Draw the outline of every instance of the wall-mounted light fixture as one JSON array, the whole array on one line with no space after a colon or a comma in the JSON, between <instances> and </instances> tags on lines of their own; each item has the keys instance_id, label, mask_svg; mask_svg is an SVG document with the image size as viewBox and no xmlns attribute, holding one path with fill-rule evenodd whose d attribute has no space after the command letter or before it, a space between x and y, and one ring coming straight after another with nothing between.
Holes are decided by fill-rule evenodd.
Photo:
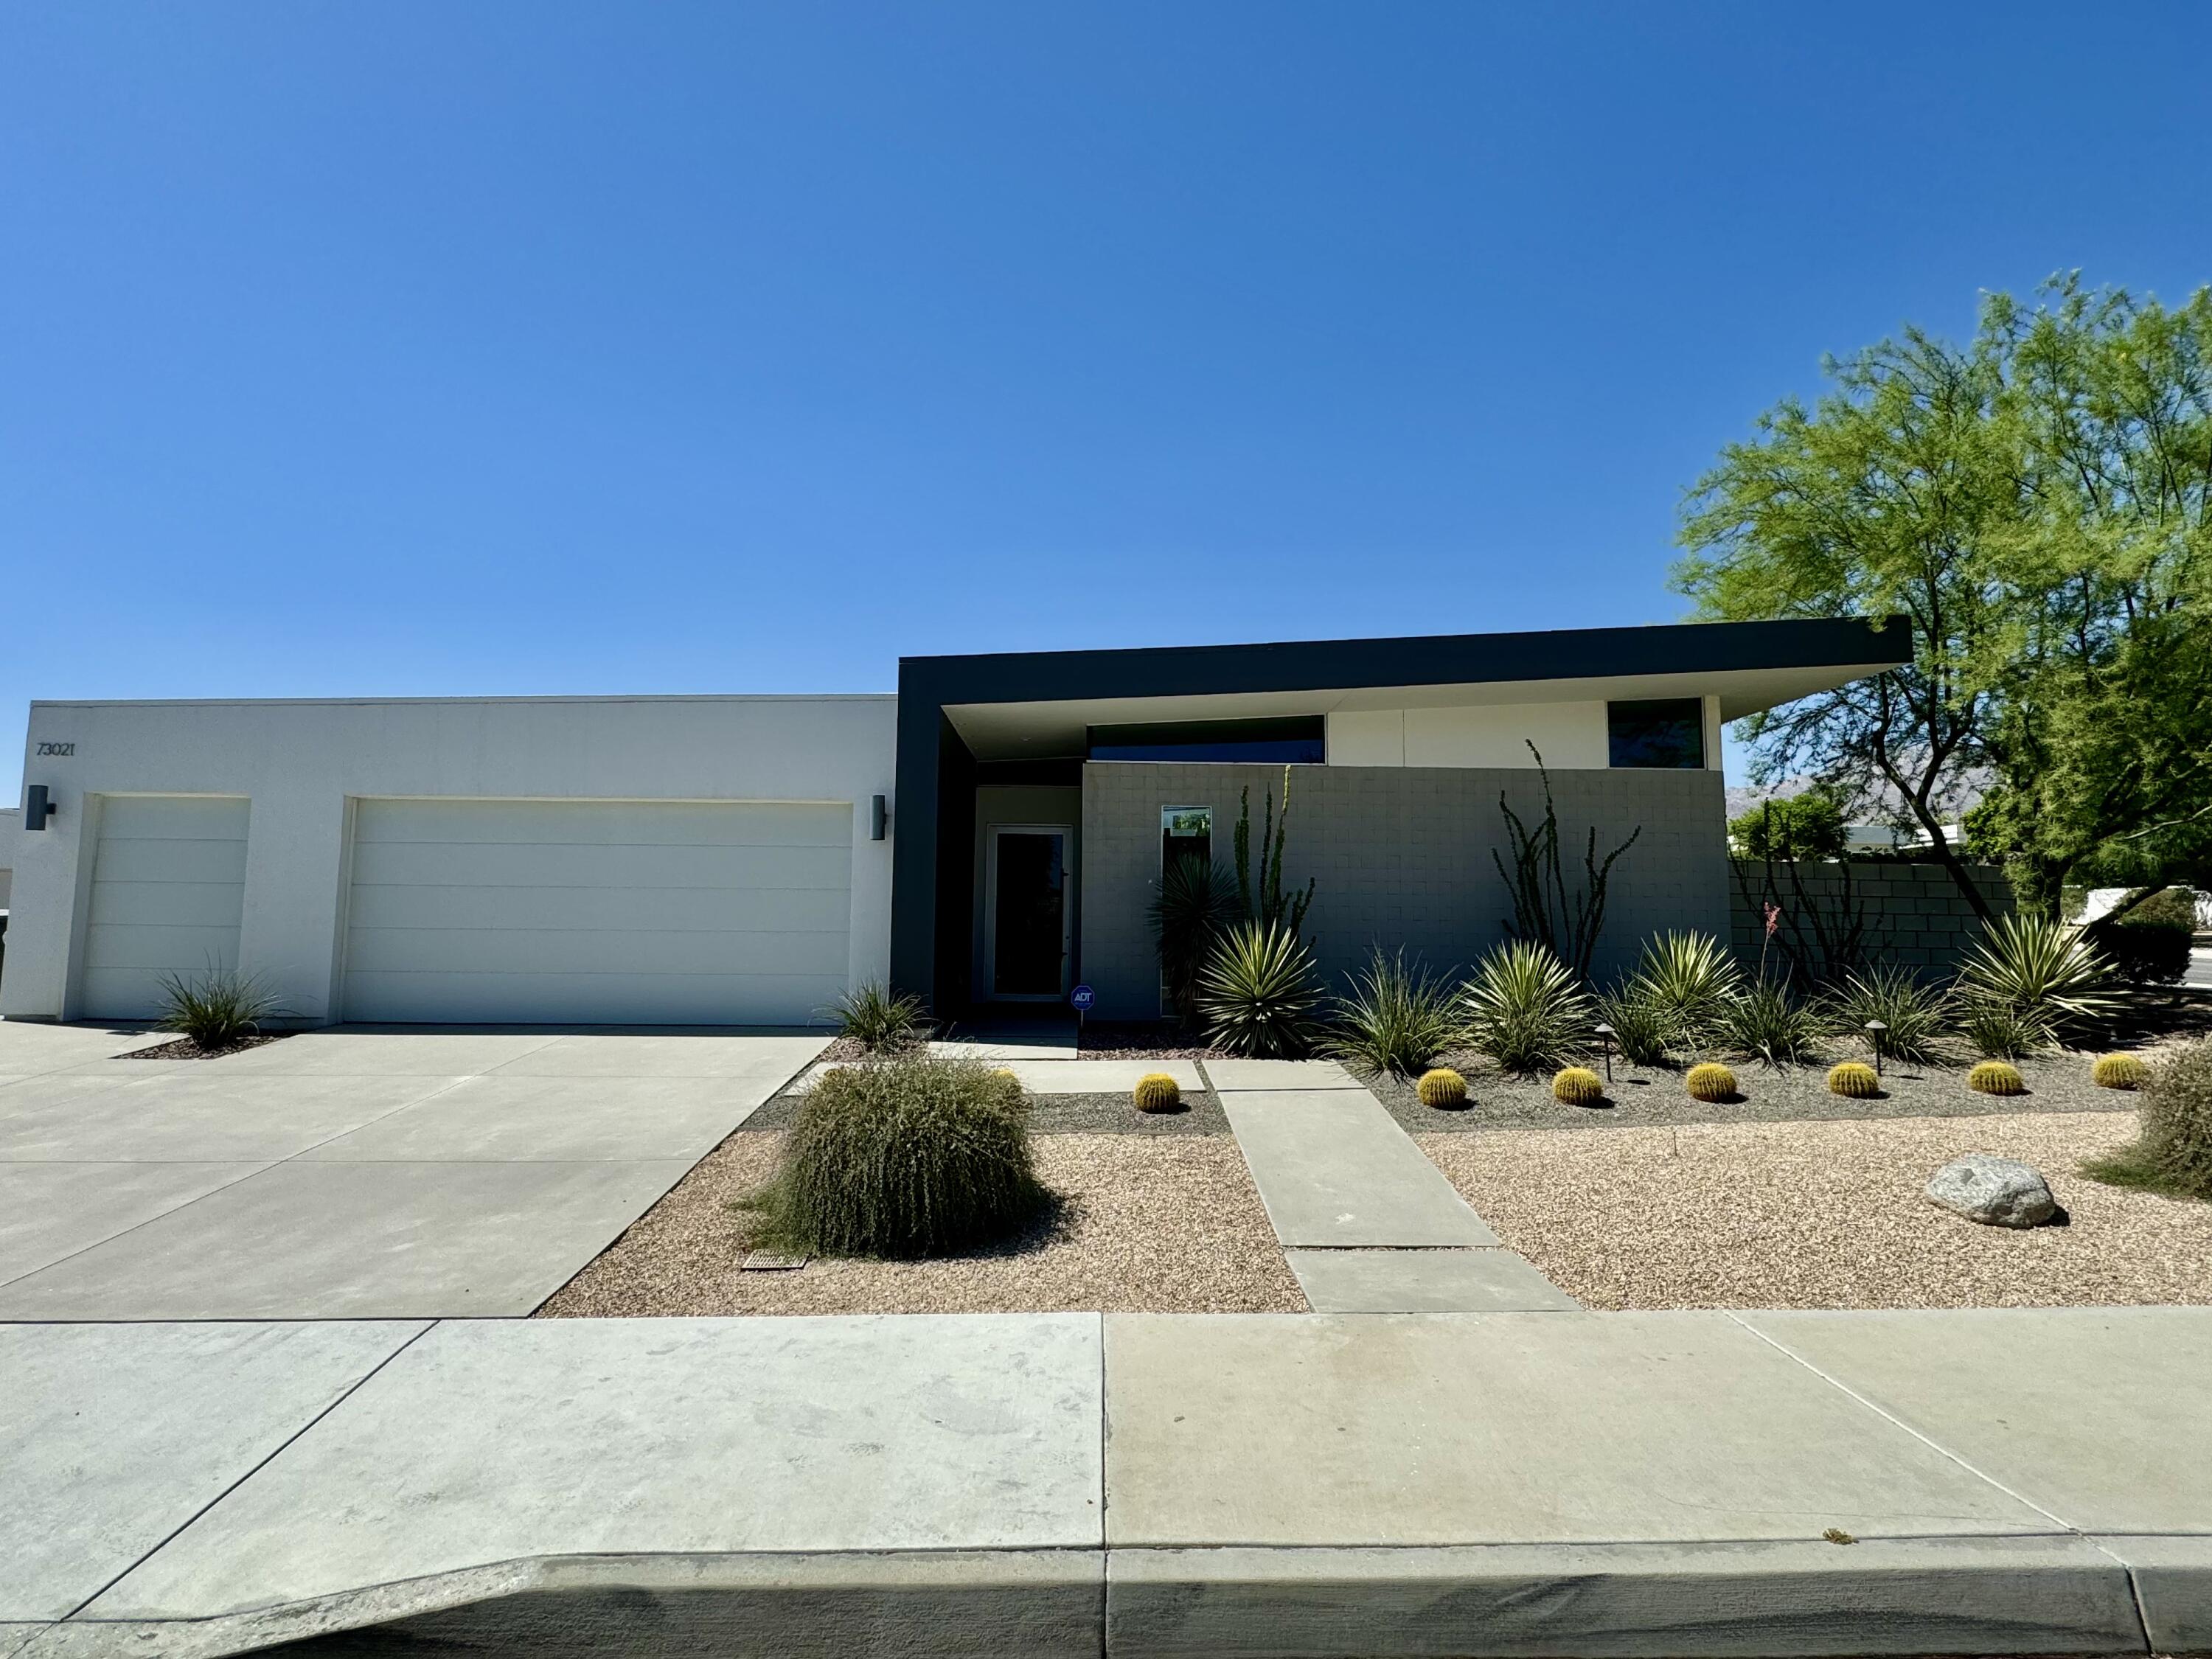
<instances>
[{"instance_id":1,"label":"wall-mounted light fixture","mask_svg":"<svg viewBox=\"0 0 2212 1659\"><path fill-rule=\"evenodd\" d=\"M886 796L878 793L872 797L871 817L871 841L881 842L886 838L888 820L890 816Z\"/></svg>"},{"instance_id":2,"label":"wall-mounted light fixture","mask_svg":"<svg viewBox=\"0 0 2212 1659\"><path fill-rule=\"evenodd\" d=\"M30 831L45 830L49 817L58 814L58 807L51 800L49 785L33 784L27 787L25 793L25 808L24 828Z\"/></svg>"}]
</instances>

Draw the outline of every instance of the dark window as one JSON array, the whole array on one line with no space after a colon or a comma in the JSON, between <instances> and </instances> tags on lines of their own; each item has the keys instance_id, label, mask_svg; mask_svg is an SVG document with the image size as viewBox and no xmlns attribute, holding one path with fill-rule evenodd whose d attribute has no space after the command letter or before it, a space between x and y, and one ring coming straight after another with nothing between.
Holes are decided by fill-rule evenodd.
<instances>
[{"instance_id":1,"label":"dark window","mask_svg":"<svg viewBox=\"0 0 2212 1659\"><path fill-rule=\"evenodd\" d=\"M1323 720L1317 717L1092 726L1089 731L1086 754L1094 760L1322 763L1325 758Z\"/></svg>"},{"instance_id":2,"label":"dark window","mask_svg":"<svg viewBox=\"0 0 2212 1659\"><path fill-rule=\"evenodd\" d=\"M1705 765L1702 700L1692 698L1608 703L1609 763L1613 768L1699 769Z\"/></svg>"}]
</instances>

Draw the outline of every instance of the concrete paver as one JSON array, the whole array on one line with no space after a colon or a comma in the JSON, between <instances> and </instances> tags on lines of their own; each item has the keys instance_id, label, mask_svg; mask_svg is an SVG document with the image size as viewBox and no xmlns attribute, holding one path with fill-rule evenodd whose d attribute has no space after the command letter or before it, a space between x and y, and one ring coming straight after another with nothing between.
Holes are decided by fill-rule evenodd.
<instances>
[{"instance_id":1,"label":"concrete paver","mask_svg":"<svg viewBox=\"0 0 2212 1659\"><path fill-rule=\"evenodd\" d=\"M831 1038L826 1030L794 1034L765 1032L738 1035L660 1030L568 1035L481 1070L502 1077L622 1079L691 1077L740 1079L780 1085L817 1056Z\"/></svg>"},{"instance_id":2,"label":"concrete paver","mask_svg":"<svg viewBox=\"0 0 2212 1659\"><path fill-rule=\"evenodd\" d=\"M279 1164L0 1288L0 1319L345 1318L525 1315L580 1268L689 1170L690 1159L617 1163L404 1163L295 1161Z\"/></svg>"},{"instance_id":3,"label":"concrete paver","mask_svg":"<svg viewBox=\"0 0 2212 1659\"><path fill-rule=\"evenodd\" d=\"M2212 1534L2212 1307L2131 1307L2098 1309L1755 1313L1737 1318L2068 1524L2088 1530Z\"/></svg>"},{"instance_id":4,"label":"concrete paver","mask_svg":"<svg viewBox=\"0 0 2212 1659\"><path fill-rule=\"evenodd\" d=\"M185 1073L130 1081L90 1097L45 1105L36 1109L0 1113L0 1161L208 1162L284 1159L453 1085L459 1079L408 1076L240 1076L221 1072L222 1061L191 1063Z\"/></svg>"},{"instance_id":5,"label":"concrete paver","mask_svg":"<svg viewBox=\"0 0 2212 1659\"><path fill-rule=\"evenodd\" d=\"M1081 1058L1079 1048L1071 1042L972 1039L931 1040L927 1046L929 1053L941 1057L972 1060L994 1064L1024 1060L1074 1061Z\"/></svg>"},{"instance_id":6,"label":"concrete paver","mask_svg":"<svg viewBox=\"0 0 2212 1659\"><path fill-rule=\"evenodd\" d=\"M757 1109L774 1085L728 1077L667 1076L630 1079L520 1075L501 1071L467 1079L299 1154L304 1161L628 1161L702 1157Z\"/></svg>"},{"instance_id":7,"label":"concrete paver","mask_svg":"<svg viewBox=\"0 0 2212 1659\"><path fill-rule=\"evenodd\" d=\"M37 1162L0 1164L0 1284L22 1277L191 1202L266 1166L254 1162L137 1164Z\"/></svg>"},{"instance_id":8,"label":"concrete paver","mask_svg":"<svg viewBox=\"0 0 2212 1659\"><path fill-rule=\"evenodd\" d=\"M2212 1652L2212 1537L2203 1535L2148 1535L2106 1534L2098 1537L2099 1547L2126 1565L2131 1577L2153 1653L2164 1655Z\"/></svg>"},{"instance_id":9,"label":"concrete paver","mask_svg":"<svg viewBox=\"0 0 2212 1659\"><path fill-rule=\"evenodd\" d=\"M572 1321L441 1324L93 1606L91 1616L112 1619L204 1618L532 1556L641 1553L1097 1548L1101 1542L1101 1325L1096 1315Z\"/></svg>"},{"instance_id":10,"label":"concrete paver","mask_svg":"<svg viewBox=\"0 0 2212 1659\"><path fill-rule=\"evenodd\" d=\"M389 1030L352 1027L301 1032L277 1042L217 1060L193 1063L222 1067L228 1074L285 1076L325 1074L455 1077L486 1072L559 1041L557 1031L518 1032L410 1030Z\"/></svg>"},{"instance_id":11,"label":"concrete paver","mask_svg":"<svg viewBox=\"0 0 2212 1659\"><path fill-rule=\"evenodd\" d=\"M1027 1091L1040 1094L1128 1094L1142 1077L1157 1072L1172 1076L1185 1092L1199 1092L1206 1087L1195 1063L1186 1060L1127 1060L1092 1059L1074 1060L1011 1060L1006 1063Z\"/></svg>"},{"instance_id":12,"label":"concrete paver","mask_svg":"<svg viewBox=\"0 0 2212 1659\"><path fill-rule=\"evenodd\" d=\"M1818 1538L1829 1527L1863 1537L2050 1533L2050 1519L1863 1407L1723 1314L1547 1314L1108 1316L1109 1545L1339 1547Z\"/></svg>"},{"instance_id":13,"label":"concrete paver","mask_svg":"<svg viewBox=\"0 0 2212 1659\"><path fill-rule=\"evenodd\" d=\"M6 1501L0 1504L0 1620L58 1620L92 1597L240 1479L423 1328L416 1323L340 1323L319 1325L0 1326L0 1372L6 1379L0 1422L0 1469L5 1469Z\"/></svg>"},{"instance_id":14,"label":"concrete paver","mask_svg":"<svg viewBox=\"0 0 2212 1659\"><path fill-rule=\"evenodd\" d=\"M1577 1310L1583 1305L1555 1285L1517 1252L1496 1248L1403 1249L1288 1249L1285 1254L1313 1310L1319 1313L1401 1313Z\"/></svg>"},{"instance_id":15,"label":"concrete paver","mask_svg":"<svg viewBox=\"0 0 2212 1659\"><path fill-rule=\"evenodd\" d=\"M130 1030L89 1025L64 1025L34 1022L0 1020L0 1076L21 1076L44 1073L167 1042L170 1034L142 1030Z\"/></svg>"},{"instance_id":16,"label":"concrete paver","mask_svg":"<svg viewBox=\"0 0 2212 1659\"><path fill-rule=\"evenodd\" d=\"M1285 1247L1492 1246L1499 1241L1370 1093L1355 1090L1224 1093L1219 1097L1278 1237Z\"/></svg>"},{"instance_id":17,"label":"concrete paver","mask_svg":"<svg viewBox=\"0 0 2212 1659\"><path fill-rule=\"evenodd\" d=\"M1241 1059L1219 1059L1203 1061L1203 1068L1213 1088L1221 1091L1272 1091L1358 1089L1362 1087L1341 1066L1332 1060L1291 1060Z\"/></svg>"}]
</instances>

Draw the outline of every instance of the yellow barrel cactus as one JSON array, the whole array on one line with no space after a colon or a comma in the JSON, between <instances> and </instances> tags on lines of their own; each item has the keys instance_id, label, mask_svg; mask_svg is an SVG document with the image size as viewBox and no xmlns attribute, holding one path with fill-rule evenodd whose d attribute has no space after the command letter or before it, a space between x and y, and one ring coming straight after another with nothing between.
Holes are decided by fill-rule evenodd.
<instances>
[{"instance_id":1,"label":"yellow barrel cactus","mask_svg":"<svg viewBox=\"0 0 2212 1659\"><path fill-rule=\"evenodd\" d=\"M1455 1071L1446 1067L1430 1069L1421 1076L1416 1086L1417 1096L1425 1106L1439 1109L1452 1109L1462 1107L1467 1103L1468 1091L1464 1078Z\"/></svg>"},{"instance_id":2,"label":"yellow barrel cactus","mask_svg":"<svg viewBox=\"0 0 2212 1659\"><path fill-rule=\"evenodd\" d=\"M1564 1103L1580 1106L1590 1104L1603 1097L1603 1082L1596 1073L1585 1067L1570 1066L1559 1072L1553 1079L1552 1091L1555 1099Z\"/></svg>"},{"instance_id":3,"label":"yellow barrel cactus","mask_svg":"<svg viewBox=\"0 0 2212 1659\"><path fill-rule=\"evenodd\" d=\"M1139 1079L1133 1092L1134 1103L1140 1111L1158 1113L1175 1110L1181 1103L1180 1085L1171 1075L1161 1073L1146 1073Z\"/></svg>"},{"instance_id":4,"label":"yellow barrel cactus","mask_svg":"<svg viewBox=\"0 0 2212 1659\"><path fill-rule=\"evenodd\" d=\"M1710 1103L1727 1102L1737 1097L1738 1087L1735 1073L1726 1066L1713 1061L1694 1065L1685 1076L1686 1090L1692 1098Z\"/></svg>"},{"instance_id":5,"label":"yellow barrel cactus","mask_svg":"<svg viewBox=\"0 0 2212 1659\"><path fill-rule=\"evenodd\" d=\"M2097 1086L2111 1089L2130 1091L2140 1088L2146 1079L2147 1070L2141 1058L2130 1054L2112 1054L2102 1056L2096 1060L2093 1070L2093 1079Z\"/></svg>"},{"instance_id":6,"label":"yellow barrel cactus","mask_svg":"<svg viewBox=\"0 0 2212 1659\"><path fill-rule=\"evenodd\" d=\"M2006 1097L2021 1095L2027 1092L2024 1079L2015 1066L2002 1060L1985 1060L1973 1066L1966 1081L1971 1090L1990 1096Z\"/></svg>"},{"instance_id":7,"label":"yellow barrel cactus","mask_svg":"<svg viewBox=\"0 0 2212 1659\"><path fill-rule=\"evenodd\" d=\"M1838 1096L1853 1098L1873 1098L1881 1092L1880 1076L1872 1066L1862 1061L1846 1061L1834 1066L1827 1075L1826 1084L1830 1091Z\"/></svg>"}]
</instances>

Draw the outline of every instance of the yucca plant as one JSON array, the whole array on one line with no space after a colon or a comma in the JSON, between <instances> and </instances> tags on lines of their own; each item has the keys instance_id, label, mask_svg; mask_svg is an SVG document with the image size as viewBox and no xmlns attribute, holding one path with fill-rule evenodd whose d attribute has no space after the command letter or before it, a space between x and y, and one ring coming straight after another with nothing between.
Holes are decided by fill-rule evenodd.
<instances>
[{"instance_id":1,"label":"yucca plant","mask_svg":"<svg viewBox=\"0 0 2212 1659\"><path fill-rule=\"evenodd\" d=\"M1674 1035L1674 1024L1665 1011L1632 985L1617 992L1599 996L1595 1001L1595 1019L1612 1027L1613 1043L1625 1060L1639 1066L1663 1065Z\"/></svg>"},{"instance_id":2,"label":"yucca plant","mask_svg":"<svg viewBox=\"0 0 2212 1659\"><path fill-rule=\"evenodd\" d=\"M842 1036L857 1042L866 1053L878 1054L897 1049L925 1038L929 1031L920 1000L911 996L892 996L880 982L871 981L843 995L831 1011Z\"/></svg>"},{"instance_id":3,"label":"yucca plant","mask_svg":"<svg viewBox=\"0 0 2212 1659\"><path fill-rule=\"evenodd\" d=\"M1867 1036L1867 1023L1878 1020L1886 1029L1881 1034L1881 1054L1912 1065L1934 1064L1941 1058L1941 1040L1959 1013L1954 998L1945 987L1928 984L1901 967L1875 967L1848 975L1843 984L1826 1000L1822 1011L1840 1031Z\"/></svg>"},{"instance_id":4,"label":"yucca plant","mask_svg":"<svg viewBox=\"0 0 2212 1659\"><path fill-rule=\"evenodd\" d=\"M1549 948L1531 940L1514 940L1494 948L1480 963L1462 992L1468 1040L1510 1073L1532 1073L1556 1069L1586 1048L1591 1023L1590 1000L1577 988L1571 973Z\"/></svg>"},{"instance_id":5,"label":"yucca plant","mask_svg":"<svg viewBox=\"0 0 2212 1659\"><path fill-rule=\"evenodd\" d=\"M1164 872L1149 908L1149 917L1169 1002L1177 1018L1188 1024L1195 1018L1197 982L1219 934L1238 915L1238 896L1231 874L1206 858L1188 854L1171 860Z\"/></svg>"},{"instance_id":6,"label":"yucca plant","mask_svg":"<svg viewBox=\"0 0 2212 1659\"><path fill-rule=\"evenodd\" d=\"M1625 988L1628 994L1652 1007L1668 1025L1669 1043L1692 1048L1707 1042L1723 1022L1729 1005L1741 992L1741 975L1725 948L1711 934L1670 931L1646 942L1637 969Z\"/></svg>"},{"instance_id":7,"label":"yucca plant","mask_svg":"<svg viewBox=\"0 0 2212 1659\"><path fill-rule=\"evenodd\" d=\"M159 981L160 1013L156 1029L177 1032L204 1050L214 1051L233 1048L259 1034L260 1023L283 1012L279 999L269 990L259 976L213 966L199 975L166 975Z\"/></svg>"},{"instance_id":8,"label":"yucca plant","mask_svg":"<svg viewBox=\"0 0 2212 1659\"><path fill-rule=\"evenodd\" d=\"M1791 997L1782 980L1759 980L1726 1006L1720 1024L1720 1037L1731 1049L1759 1057L1767 1066L1778 1067L1808 1061L1818 1056L1822 1034L1822 1021L1809 1006Z\"/></svg>"},{"instance_id":9,"label":"yucca plant","mask_svg":"<svg viewBox=\"0 0 2212 1659\"><path fill-rule=\"evenodd\" d=\"M2016 915L2002 917L1986 927L1984 939L1968 951L1959 974L1958 994L1971 1006L2002 1008L2039 1035L2038 1047L2054 1043L2097 1024L2112 1012L2117 1005L2098 989L2109 978L2110 965L2076 927L2041 918Z\"/></svg>"},{"instance_id":10,"label":"yucca plant","mask_svg":"<svg viewBox=\"0 0 2212 1659\"><path fill-rule=\"evenodd\" d=\"M1456 1022L1448 987L1416 965L1408 966L1402 951L1387 957L1377 949L1365 971L1355 976L1349 991L1334 1001L1333 1029L1322 1045L1326 1053L1374 1073L1410 1077L1420 1073L1456 1035Z\"/></svg>"},{"instance_id":11,"label":"yucca plant","mask_svg":"<svg viewBox=\"0 0 2212 1659\"><path fill-rule=\"evenodd\" d=\"M1287 927L1255 921L1238 924L1222 935L1200 977L1196 998L1198 1013L1209 1040L1232 1054L1263 1058L1300 1057L1309 1051L1314 1037L1315 1010L1322 996L1311 954Z\"/></svg>"},{"instance_id":12,"label":"yucca plant","mask_svg":"<svg viewBox=\"0 0 2212 1659\"><path fill-rule=\"evenodd\" d=\"M798 1255L908 1258L939 1255L1006 1239L1035 1220L1051 1196L1035 1176L1028 1135L1026 1097L1012 1074L969 1061L912 1055L841 1067L826 1073L804 1102L786 1141L776 1175L747 1205L762 1214L757 1240Z\"/></svg>"}]
</instances>

